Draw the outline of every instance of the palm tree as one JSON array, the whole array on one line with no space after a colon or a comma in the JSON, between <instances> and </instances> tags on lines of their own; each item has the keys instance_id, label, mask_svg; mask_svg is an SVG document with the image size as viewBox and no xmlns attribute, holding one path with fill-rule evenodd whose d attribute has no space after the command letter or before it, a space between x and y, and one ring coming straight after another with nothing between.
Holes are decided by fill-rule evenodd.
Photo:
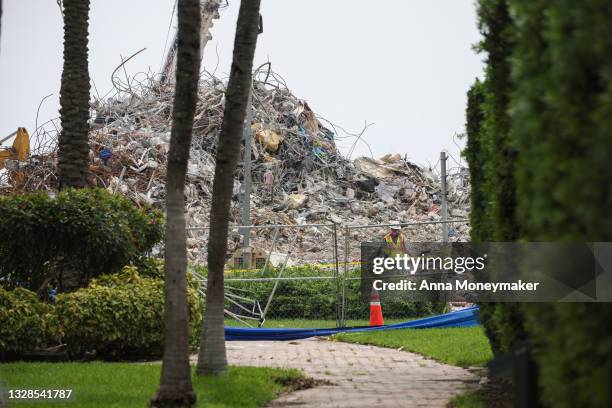
<instances>
[{"instance_id":1,"label":"palm tree","mask_svg":"<svg viewBox=\"0 0 612 408\"><path fill-rule=\"evenodd\" d=\"M90 79L88 69L88 17L90 0L63 0L64 32L64 59L60 91L60 111L62 128L58 143L58 175L61 188L75 187L79 188L86 187L89 169L88 121L89 115Z\"/></svg>"},{"instance_id":2,"label":"palm tree","mask_svg":"<svg viewBox=\"0 0 612 408\"><path fill-rule=\"evenodd\" d=\"M248 98L252 82L252 67L258 31L260 0L241 0L233 52L233 59L226 97L224 114L216 157L216 162L210 218L210 232L208 244L208 279L206 295L206 312L201 335L199 356L196 370L197 374L220 374L226 369L227 363L224 332L224 277L223 272L227 247L227 239L234 175L239 154Z\"/></svg>"},{"instance_id":3,"label":"palm tree","mask_svg":"<svg viewBox=\"0 0 612 408\"><path fill-rule=\"evenodd\" d=\"M176 80L170 148L167 161L166 200L165 273L164 349L160 387L151 402L152 407L179 407L194 405L196 398L192 386L189 359L189 338L186 272L187 263L184 188L186 171L192 135L193 122L197 100L200 63L200 33L201 17L199 0L178 0L178 40Z\"/></svg>"}]
</instances>

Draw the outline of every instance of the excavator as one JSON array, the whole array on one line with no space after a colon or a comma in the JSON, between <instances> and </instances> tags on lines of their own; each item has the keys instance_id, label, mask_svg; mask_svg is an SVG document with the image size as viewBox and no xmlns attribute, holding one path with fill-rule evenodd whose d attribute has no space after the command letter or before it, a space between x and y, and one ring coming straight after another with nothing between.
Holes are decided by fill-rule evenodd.
<instances>
[{"instance_id":1,"label":"excavator","mask_svg":"<svg viewBox=\"0 0 612 408\"><path fill-rule=\"evenodd\" d=\"M26 129L20 126L16 131L0 140L0 173L5 169L9 170L13 170L9 176L12 186L22 185L25 179L25 174L18 170L21 168L20 164L29 160L30 152L30 138ZM11 147L5 147L1 145L14 136L16 136Z\"/></svg>"},{"instance_id":2,"label":"excavator","mask_svg":"<svg viewBox=\"0 0 612 408\"><path fill-rule=\"evenodd\" d=\"M5 169L8 161L24 162L29 158L30 152L30 138L26 129L20 126L17 130L4 138L0 140L0 170ZM5 147L1 145L3 143L13 137L16 136L11 147Z\"/></svg>"}]
</instances>

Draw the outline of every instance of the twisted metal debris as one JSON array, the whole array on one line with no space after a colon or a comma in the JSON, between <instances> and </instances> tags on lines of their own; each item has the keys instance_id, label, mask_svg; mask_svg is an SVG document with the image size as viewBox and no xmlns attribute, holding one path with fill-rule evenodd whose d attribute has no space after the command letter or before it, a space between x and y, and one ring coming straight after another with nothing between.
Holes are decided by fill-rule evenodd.
<instances>
[{"instance_id":1,"label":"twisted metal debris","mask_svg":"<svg viewBox=\"0 0 612 408\"><path fill-rule=\"evenodd\" d=\"M253 86L253 124L251 217L253 225L331 222L343 225L383 224L393 220L407 222L440 219L440 187L435 175L396 154L388 154L379 159L360 157L351 162L338 151L336 140L356 137L315 114L307 103L293 95L282 78L266 63L255 70ZM173 85L160 83L152 74L141 74L121 80L116 69L113 81L116 92L112 97L94 99L91 108L90 157L90 184L127 196L138 205L148 204L163 209L165 197L166 155L169 147L172 111ZM188 225L204 225L208 224L217 140L222 121L226 83L208 73L201 79L185 190ZM58 120L54 119L39 126L32 135L33 147L29 162L15 164L0 176L0 194L45 190L53 193L58 187L56 175ZM466 218L469 206L469 185L464 171L450 175L448 200L451 218ZM188 240L190 259L205 261L205 235L193 234ZM408 232L410 239L425 241L439 240L439 229L432 225ZM243 174L239 166L236 177L232 221L236 224L238 217L238 194ZM469 226L463 224L451 228L451 240L469 240ZM320 245L315 233L300 240L305 255ZM352 238L363 240L382 231L364 231ZM280 236L277 245L280 251L289 244L289 236ZM254 239L255 244L270 237L271 230ZM15 178L11 176L14 171L21 171L26 177Z\"/></svg>"}]
</instances>

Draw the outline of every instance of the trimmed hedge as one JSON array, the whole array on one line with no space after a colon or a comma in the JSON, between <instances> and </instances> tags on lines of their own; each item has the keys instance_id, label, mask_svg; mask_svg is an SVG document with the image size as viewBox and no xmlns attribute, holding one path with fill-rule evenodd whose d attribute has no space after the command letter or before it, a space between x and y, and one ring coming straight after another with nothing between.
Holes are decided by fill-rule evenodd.
<instances>
[{"instance_id":1,"label":"trimmed hedge","mask_svg":"<svg viewBox=\"0 0 612 408\"><path fill-rule=\"evenodd\" d=\"M34 293L22 288L11 291L0 289L0 352L27 353L39 348L63 343L67 345L69 355L73 358L80 358L86 355L94 355L98 358L112 359L117 358L143 358L158 357L162 355L163 338L164 281L155 277L142 277L135 266L126 266L121 273L104 275L92 280L89 286L71 293L58 295L54 304L47 304L40 301ZM191 346L197 347L203 307L201 300L193 286L196 282L192 280L188 289ZM157 275L160 263L156 260L150 263L157 266L151 270L143 269L142 275Z\"/></svg>"},{"instance_id":2,"label":"trimmed hedge","mask_svg":"<svg viewBox=\"0 0 612 408\"><path fill-rule=\"evenodd\" d=\"M37 292L46 280L55 278L60 291L86 285L90 278L105 273L112 273L146 253L163 237L163 218L160 212L148 208L138 209L126 198L119 195L113 195L102 189L71 189L61 192L54 198L44 192L0 197L0 260L0 282L7 288L24 287ZM70 287L62 288L69 273L73 274Z\"/></svg>"},{"instance_id":3,"label":"trimmed hedge","mask_svg":"<svg viewBox=\"0 0 612 408\"><path fill-rule=\"evenodd\" d=\"M89 287L72 293L58 295L56 300L55 311L63 332L63 341L68 344L70 355L79 356L95 350L96 356L108 358L116 357L131 358L158 356L162 355L163 337L164 283L161 279L140 277L136 267L125 267L121 274L105 275L92 281ZM193 346L197 345L202 317L202 303L196 291L192 288L188 288L188 294L190 325L190 341Z\"/></svg>"},{"instance_id":4,"label":"trimmed hedge","mask_svg":"<svg viewBox=\"0 0 612 408\"><path fill-rule=\"evenodd\" d=\"M483 38L479 45L479 50L486 55L486 78L483 83L477 81L468 94L467 121L468 143L465 155L469 165L472 179L472 211L471 215L472 237L473 242L500 241L514 241L521 235L521 224L516 221L516 165L518 152L511 133L510 105L513 88L511 75L513 50L517 47L516 34L508 0L480 0L478 4L478 25ZM480 316L495 353L507 351L514 342L526 336L518 304L483 303Z\"/></svg>"},{"instance_id":5,"label":"trimmed hedge","mask_svg":"<svg viewBox=\"0 0 612 408\"><path fill-rule=\"evenodd\" d=\"M473 178L472 240L577 241L610 241L612 236L612 167L609 162L612 154L612 37L610 27L612 8L607 0L587 0L579 2L536 0L478 0L480 24L484 40L479 48L487 54L486 80L472 89L468 109L468 160ZM612 391L608 385L612 372L612 307L608 304L543 304L521 305L483 305L481 314L496 351L509 349L518 339L527 337L534 349L534 356L539 369L543 405L555 407L612 407ZM477 93L484 94L484 98L476 99Z\"/></svg>"},{"instance_id":6,"label":"trimmed hedge","mask_svg":"<svg viewBox=\"0 0 612 408\"><path fill-rule=\"evenodd\" d=\"M512 0L517 42L513 68L516 84L512 105L513 119L512 130L516 145L521 153L517 171L518 219L524 230L523 238L532 241L612 241L612 167L609 162L612 155L612 34L610 27L612 11L608 0L586 0L578 2L531 0ZM554 304L550 305L525 305L523 309L529 338L535 349L535 357L541 372L540 380L543 400L547 405L557 407L612 407L612 391L608 385L612 376L612 304Z\"/></svg>"},{"instance_id":7,"label":"trimmed hedge","mask_svg":"<svg viewBox=\"0 0 612 408\"><path fill-rule=\"evenodd\" d=\"M477 79L468 92L467 97L466 121L467 141L467 145L462 154L466 159L469 165L471 190L470 192L471 204L470 216L471 236L472 241L477 242L486 242L490 240L491 236L490 228L487 218L488 202L489 198L486 189L486 176L484 168L487 158L488 151L486 141L482 129L484 124L485 114L483 107L485 100L485 84Z\"/></svg>"},{"instance_id":8,"label":"trimmed hedge","mask_svg":"<svg viewBox=\"0 0 612 408\"><path fill-rule=\"evenodd\" d=\"M498 241L508 241L518 237L519 227L515 221L515 184L514 175L516 152L509 133L510 127L509 105L512 88L510 75L511 65L511 55L515 42L509 8L506 0L481 0L478 15L479 28L483 39L478 47L486 54L486 81L483 89L484 97L481 108L483 116L478 126L483 133L480 140L486 153L482 163L485 176L484 189L488 198L487 221L493 225L487 230L492 239Z\"/></svg>"},{"instance_id":9,"label":"trimmed hedge","mask_svg":"<svg viewBox=\"0 0 612 408\"><path fill-rule=\"evenodd\" d=\"M492 241L494 227L491 207L492 193L489 188L490 168L486 163L491 157L489 153L489 144L484 129L485 118L487 117L484 106L487 95L487 83L482 82L477 79L468 92L467 97L466 121L467 145L463 153L469 165L471 190L471 209L470 214L471 238L472 242L483 242ZM502 331L506 325L498 319L499 314L495 311L504 307L491 303L481 303L479 317L489 339L493 352L497 354L503 349L508 349L502 345Z\"/></svg>"},{"instance_id":10,"label":"trimmed hedge","mask_svg":"<svg viewBox=\"0 0 612 408\"><path fill-rule=\"evenodd\" d=\"M13 291L8 291L0 288L0 354L7 353L13 353L18 354L30 351L38 347L42 347L58 341L61 336L61 331L53 307L40 301L36 294L24 288L18 288Z\"/></svg>"}]
</instances>

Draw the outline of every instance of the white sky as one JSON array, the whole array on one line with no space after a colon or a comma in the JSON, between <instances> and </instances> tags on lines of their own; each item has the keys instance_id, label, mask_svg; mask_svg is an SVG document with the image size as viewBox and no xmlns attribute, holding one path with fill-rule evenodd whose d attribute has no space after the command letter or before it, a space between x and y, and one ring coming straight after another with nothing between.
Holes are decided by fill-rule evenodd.
<instances>
[{"instance_id":1,"label":"white sky","mask_svg":"<svg viewBox=\"0 0 612 408\"><path fill-rule=\"evenodd\" d=\"M446 149L459 160L458 151L452 139L453 134L464 132L466 93L474 78L482 75L482 59L471 48L478 40L474 0L394 0L383 2L367 0L261 0L265 32L259 36L255 65L271 60L274 70L282 76L296 96L307 100L315 112L350 131L359 132L366 121L375 124L366 131L365 138L377 157L389 152L398 152L421 164L436 163L440 151ZM62 20L55 0L3 0L2 32L0 54L0 138L23 126L33 132L38 104L45 95L54 93L41 107L38 123L58 116L60 79L62 64ZM90 74L101 95L111 90L110 75L122 58L144 47L148 49L127 64L128 73L160 69L173 0L92 0L90 19ZM203 65L211 72L218 65L216 76L228 76L239 0L229 0L231 6L223 11L213 30L213 40L207 45ZM367 147L360 143L352 156L369 155ZM341 141L338 146L346 153L352 143Z\"/></svg>"}]
</instances>

